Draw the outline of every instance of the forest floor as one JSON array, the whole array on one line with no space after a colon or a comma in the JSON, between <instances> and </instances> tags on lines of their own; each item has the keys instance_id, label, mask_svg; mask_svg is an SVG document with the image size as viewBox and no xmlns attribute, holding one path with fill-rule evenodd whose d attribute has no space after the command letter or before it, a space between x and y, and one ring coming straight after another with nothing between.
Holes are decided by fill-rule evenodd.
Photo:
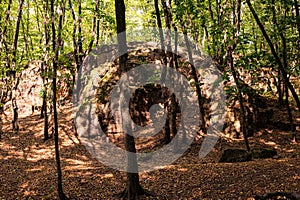
<instances>
[{"instance_id":1,"label":"forest floor","mask_svg":"<svg viewBox=\"0 0 300 200\"><path fill-rule=\"evenodd\" d=\"M201 145L201 139L195 141L184 155L171 165L156 171L140 174L140 182L143 187L156 195L152 197L142 197L142 199L252 199L256 195L262 195L268 192L282 191L289 192L300 192L300 144L291 142L291 134L271 127L262 129L256 132L254 137L250 138L251 146L261 145L276 148L278 155L271 159L256 159L250 162L234 163L217 163L224 149L230 147L237 147L244 148L242 140L230 140L220 139L212 151L202 160L197 155ZM57 199L56 184L56 170L53 138L45 142L43 140L43 122L38 113L32 114L28 112L20 113L20 131L17 135L11 132L10 113L6 111L7 117L4 121L2 138L0 142L0 199ZM113 195L122 191L126 183L126 174L112 169L103 165L90 155L74 134L72 105L69 103L59 108L59 126L60 148L63 176L64 191L70 199L113 199Z\"/></svg>"}]
</instances>

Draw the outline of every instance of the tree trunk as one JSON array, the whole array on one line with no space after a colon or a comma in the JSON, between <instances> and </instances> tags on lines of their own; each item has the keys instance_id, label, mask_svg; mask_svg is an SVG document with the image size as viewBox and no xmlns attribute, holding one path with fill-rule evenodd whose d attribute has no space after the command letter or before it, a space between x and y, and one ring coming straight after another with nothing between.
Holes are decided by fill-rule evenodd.
<instances>
[{"instance_id":1,"label":"tree trunk","mask_svg":"<svg viewBox=\"0 0 300 200\"><path fill-rule=\"evenodd\" d=\"M241 0L237 0L237 14L234 9L233 12L233 22L235 25L236 30L234 38L234 42L232 46L228 46L227 49L227 55L229 58L229 64L237 89L238 100L240 105L241 121L241 127L245 145L248 153L250 157L251 155L250 153L251 151L248 139L248 124L246 118L246 109L245 109L243 97L242 90L243 89L239 81L238 75L234 67L234 61L233 54L236 47L239 41L238 36L239 36L240 26L241 18L240 20L241 10Z\"/></svg>"},{"instance_id":2,"label":"tree trunk","mask_svg":"<svg viewBox=\"0 0 300 200\"><path fill-rule=\"evenodd\" d=\"M126 29L125 7L124 1L125 0L115 0L115 7L117 26L117 31L118 35L117 37L118 41L118 45L119 55L123 55L121 56L120 56L119 60L120 70L119 68L120 75L125 72L127 71L126 60L127 62L127 41L125 33Z\"/></svg>"},{"instance_id":3,"label":"tree trunk","mask_svg":"<svg viewBox=\"0 0 300 200\"><path fill-rule=\"evenodd\" d=\"M197 95L199 108L200 112L200 119L201 123L200 127L204 134L205 133L207 132L205 117L205 111L203 105L203 100L201 92L200 84L195 66L192 53L191 45L187 35L187 31L186 31L184 26L181 28L183 29L184 37L187 49L189 60L190 65L192 73L193 78L195 82L196 91Z\"/></svg>"},{"instance_id":4,"label":"tree trunk","mask_svg":"<svg viewBox=\"0 0 300 200\"><path fill-rule=\"evenodd\" d=\"M298 0L294 0L294 4L296 16L297 26L299 37L300 39L300 17L299 19L300 16L299 11L299 7Z\"/></svg>"},{"instance_id":5,"label":"tree trunk","mask_svg":"<svg viewBox=\"0 0 300 200\"><path fill-rule=\"evenodd\" d=\"M282 41L282 49L283 65L286 70L288 68L287 53L287 45L286 41L285 32L284 30L280 30L279 33L280 37ZM290 124L291 128L291 132L293 133L295 132L295 128L294 123L292 111L289 104L289 94L288 89L286 84L285 94L286 98L286 104L288 113L288 117ZM287 10L285 8L284 15L284 22L286 19ZM276 22L276 24L278 27L279 30L279 26ZM293 136L296 140L294 133ZM289 80L289 77L288 78Z\"/></svg>"},{"instance_id":6,"label":"tree trunk","mask_svg":"<svg viewBox=\"0 0 300 200\"><path fill-rule=\"evenodd\" d=\"M49 126L48 122L47 96L48 89L47 88L48 79L47 58L46 56L48 51L50 50L48 46L49 44L50 39L48 25L48 16L47 14L49 9L49 5L48 0L45 0L44 13L44 20L45 18L44 25L45 44L46 53L45 51L45 53L44 60L42 64L42 69L43 87L43 105L41 113L41 118L44 118L44 141L48 139L49 139L49 134L48 130Z\"/></svg>"},{"instance_id":7,"label":"tree trunk","mask_svg":"<svg viewBox=\"0 0 300 200\"><path fill-rule=\"evenodd\" d=\"M94 10L93 25L93 29L92 33L93 32L91 41L90 41L87 53L88 55L91 51L96 37L97 25L97 15L99 8L99 0L96 0L95 11Z\"/></svg>"},{"instance_id":8,"label":"tree trunk","mask_svg":"<svg viewBox=\"0 0 300 200\"><path fill-rule=\"evenodd\" d=\"M159 31L161 48L162 52L163 62L164 66L167 66L168 62L167 56L165 52L166 51L165 46L165 40L163 34L162 24L160 14L158 2L158 0L154 0L155 10L156 14L157 24ZM163 142L167 144L168 143L171 141L170 130L170 122L169 111L168 111L167 116L166 123L165 123L163 131L164 131L164 140ZM161 82L163 83L164 82L167 75L167 71L164 67L161 78ZM165 102L164 105L164 109L168 109L168 102ZM162 96L164 96L164 92L162 92ZM165 2L163 1L162 1L163 3ZM166 17L166 14L165 15Z\"/></svg>"},{"instance_id":9,"label":"tree trunk","mask_svg":"<svg viewBox=\"0 0 300 200\"><path fill-rule=\"evenodd\" d=\"M122 73L127 72L127 63L126 65L127 57L127 51L126 32L126 28L125 7L124 0L115 0L115 11L117 22L118 44L119 55L121 55L119 58L119 76L121 77ZM127 184L126 188L122 194L121 194L123 199L127 199L132 200L138 199L138 196L144 194L143 190L139 183L139 173L133 173L127 172ZM136 153L135 141L133 136L125 133L125 147L127 152L131 152ZM138 167L137 161L136 154L132 154L128 153L128 163L127 167L128 171L137 171ZM124 122L127 126L131 127L131 125L128 121Z\"/></svg>"},{"instance_id":10,"label":"tree trunk","mask_svg":"<svg viewBox=\"0 0 300 200\"><path fill-rule=\"evenodd\" d=\"M169 67L173 68L173 56L171 44L171 22L172 24L171 14L166 4L166 1L164 0L162 0L162 5L164 13L164 15L166 26L166 38L167 52L166 56L167 55Z\"/></svg>"},{"instance_id":11,"label":"tree trunk","mask_svg":"<svg viewBox=\"0 0 300 200\"><path fill-rule=\"evenodd\" d=\"M242 89L239 82L236 71L234 67L234 59L232 55L232 52L229 51L229 55L230 63L229 63L233 77L237 87L238 97L239 102L240 106L241 120L241 128L244 139L245 145L248 152L249 154L251 151L248 139L248 129L247 125L246 114L243 97L242 94Z\"/></svg>"},{"instance_id":12,"label":"tree trunk","mask_svg":"<svg viewBox=\"0 0 300 200\"><path fill-rule=\"evenodd\" d=\"M299 48L300 44L300 20L299 7L298 0L294 0L294 4L296 17L297 24L297 28L299 36L298 40L297 41L298 46ZM298 57L299 55L298 59L300 56L300 49L298 48ZM298 69L300 72L300 65L298 61Z\"/></svg>"},{"instance_id":13,"label":"tree trunk","mask_svg":"<svg viewBox=\"0 0 300 200\"><path fill-rule=\"evenodd\" d=\"M165 52L164 36L163 35L162 24L160 14L158 2L158 0L154 0L155 10L157 22L158 30L159 28L160 42L163 55L163 60L165 67L167 64L167 58Z\"/></svg>"},{"instance_id":14,"label":"tree trunk","mask_svg":"<svg viewBox=\"0 0 300 200\"><path fill-rule=\"evenodd\" d=\"M169 102L169 101L168 101L164 103L164 109L168 110L167 111L167 116L163 131L164 135L164 139L163 143L166 144L170 143L171 141L171 137L170 122L170 112L171 112L169 104L168 106Z\"/></svg>"},{"instance_id":15,"label":"tree trunk","mask_svg":"<svg viewBox=\"0 0 300 200\"><path fill-rule=\"evenodd\" d=\"M77 70L78 73L79 68L80 70L81 64L79 56L78 43L76 40L77 28L77 24L75 12L73 7L72 0L67 1L69 2L70 9L73 21L73 30L72 34L73 48L73 53L76 66L76 70L74 70L73 75L72 73L72 78L73 86L75 83L76 71ZM77 89L80 90L80 88ZM74 97L77 98L77 96ZM79 84L78 86L80 86Z\"/></svg>"},{"instance_id":16,"label":"tree trunk","mask_svg":"<svg viewBox=\"0 0 300 200\"><path fill-rule=\"evenodd\" d=\"M84 55L83 46L82 27L82 9L81 0L78 0L78 49L79 57L78 55L79 61L79 66L76 67L78 67L77 69L78 71L81 66L83 62Z\"/></svg>"},{"instance_id":17,"label":"tree trunk","mask_svg":"<svg viewBox=\"0 0 300 200\"><path fill-rule=\"evenodd\" d=\"M52 27L52 48L54 55L53 60L52 58L53 64L53 100L52 98L53 106L54 126L55 151L56 164L57 170L57 187L59 199L64 200L62 199L67 199L67 198L63 191L62 178L62 173L60 160L59 147L58 123L57 111L56 98L56 93L57 89L56 84L57 68L57 64L59 52L59 48L60 44L56 44L56 40L60 41L61 37L62 25L62 12L59 17L58 37L56 38L55 18L54 11L54 0L51 0L51 7ZM64 9L64 5L63 4L62 9Z\"/></svg>"},{"instance_id":18,"label":"tree trunk","mask_svg":"<svg viewBox=\"0 0 300 200\"><path fill-rule=\"evenodd\" d=\"M17 72L16 71L17 63L16 55L17 57L18 38L19 34L20 24L22 17L22 12L24 1L25 0L20 0L19 5L17 18L16 27L13 44L12 49L12 53L13 57L12 59L13 71ZM17 96L17 90L19 82L19 77L17 77L13 76L15 82L12 89L12 100L13 118L12 124L13 128L13 132L18 133L19 129L18 120L18 115Z\"/></svg>"}]
</instances>

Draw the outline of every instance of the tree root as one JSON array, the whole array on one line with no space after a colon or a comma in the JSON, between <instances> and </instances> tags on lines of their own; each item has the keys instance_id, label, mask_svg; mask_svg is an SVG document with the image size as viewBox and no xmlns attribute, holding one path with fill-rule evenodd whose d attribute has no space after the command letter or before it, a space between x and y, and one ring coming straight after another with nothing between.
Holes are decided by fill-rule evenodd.
<instances>
[{"instance_id":1,"label":"tree root","mask_svg":"<svg viewBox=\"0 0 300 200\"><path fill-rule=\"evenodd\" d=\"M139 184L137 191L137 193L136 191L134 195L133 192L128 190L128 188L126 188L121 192L113 196L118 199L129 200L138 200L140 196L155 196L155 194L145 189L143 189Z\"/></svg>"}]
</instances>

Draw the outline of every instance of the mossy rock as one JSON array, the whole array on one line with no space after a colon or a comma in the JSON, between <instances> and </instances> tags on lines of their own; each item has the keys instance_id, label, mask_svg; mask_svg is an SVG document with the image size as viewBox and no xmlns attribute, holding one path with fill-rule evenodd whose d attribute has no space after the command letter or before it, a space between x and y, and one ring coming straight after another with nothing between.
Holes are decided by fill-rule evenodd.
<instances>
[{"instance_id":1,"label":"mossy rock","mask_svg":"<svg viewBox=\"0 0 300 200\"><path fill-rule=\"evenodd\" d=\"M250 161L251 159L251 154L249 154L246 150L240 149L225 149L219 161L220 162L226 162L230 163L239 162L243 162Z\"/></svg>"},{"instance_id":2,"label":"mossy rock","mask_svg":"<svg viewBox=\"0 0 300 200\"><path fill-rule=\"evenodd\" d=\"M268 158L272 158L277 155L277 151L275 149L267 148L255 148L251 150L252 156L254 158L258 158L259 160L259 158L263 159Z\"/></svg>"}]
</instances>

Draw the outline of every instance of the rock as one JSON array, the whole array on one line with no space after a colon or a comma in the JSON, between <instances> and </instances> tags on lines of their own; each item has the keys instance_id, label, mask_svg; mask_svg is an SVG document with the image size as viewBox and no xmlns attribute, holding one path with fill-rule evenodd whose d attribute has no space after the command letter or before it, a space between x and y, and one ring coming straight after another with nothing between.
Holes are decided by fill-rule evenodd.
<instances>
[{"instance_id":1,"label":"rock","mask_svg":"<svg viewBox=\"0 0 300 200\"><path fill-rule=\"evenodd\" d=\"M227 162L231 163L236 162L243 162L250 161L251 159L251 154L249 154L246 150L240 149L225 149L219 161L220 162Z\"/></svg>"},{"instance_id":2,"label":"rock","mask_svg":"<svg viewBox=\"0 0 300 200\"><path fill-rule=\"evenodd\" d=\"M275 149L267 148L255 148L251 150L252 156L254 158L272 158L277 155L277 151Z\"/></svg>"}]
</instances>

